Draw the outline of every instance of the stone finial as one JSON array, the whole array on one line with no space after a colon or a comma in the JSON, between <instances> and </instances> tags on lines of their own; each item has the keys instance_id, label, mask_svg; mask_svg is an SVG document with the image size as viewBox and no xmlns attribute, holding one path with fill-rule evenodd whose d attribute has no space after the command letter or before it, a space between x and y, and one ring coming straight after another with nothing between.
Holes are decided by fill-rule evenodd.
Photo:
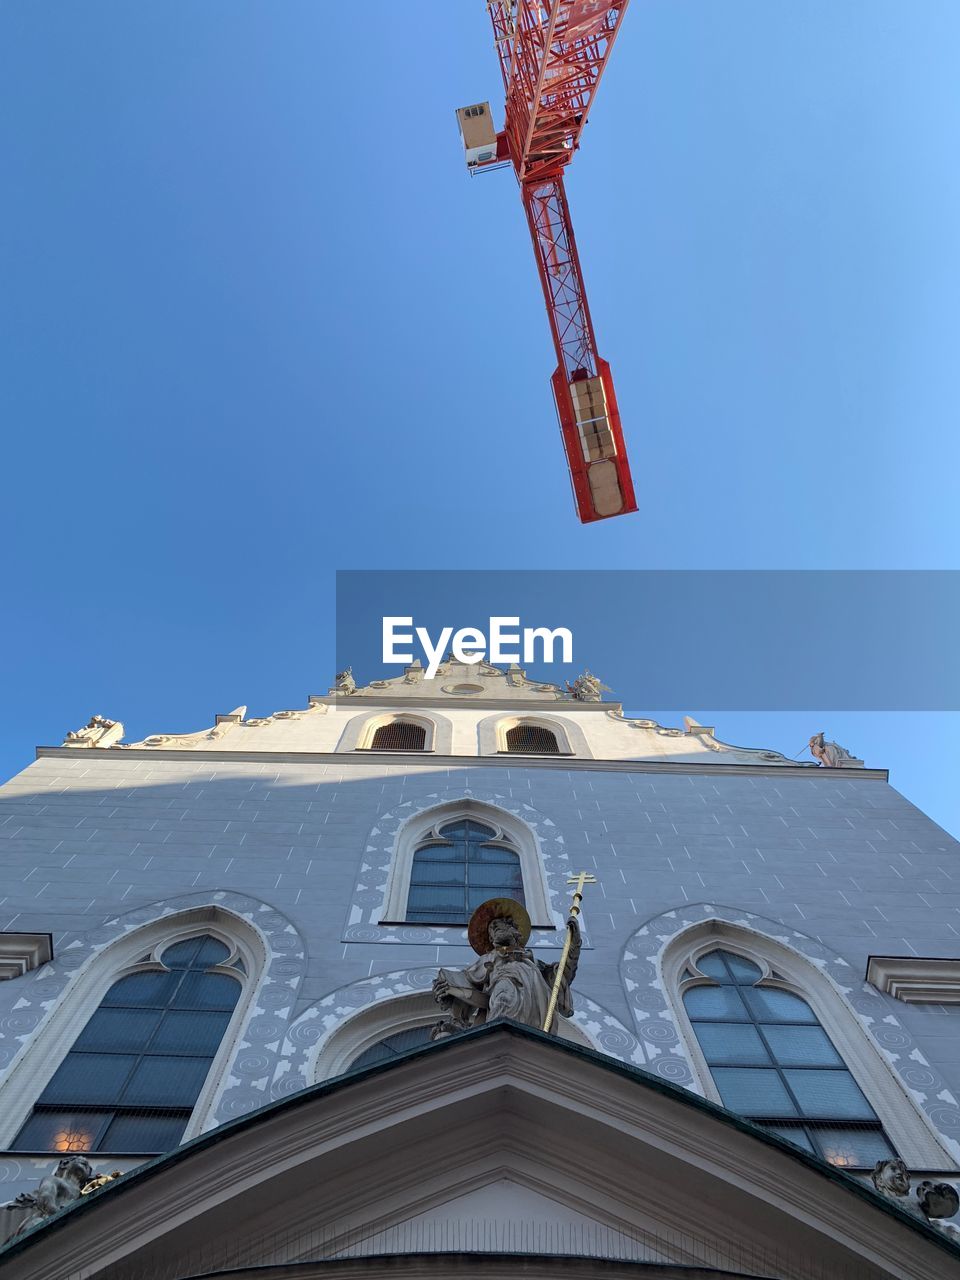
<instances>
[{"instance_id":1,"label":"stone finial","mask_svg":"<svg viewBox=\"0 0 960 1280\"><path fill-rule=\"evenodd\" d=\"M826 741L823 731L812 736L809 741L809 749L812 755L825 767L838 768L863 767L864 761L855 757L845 748L834 742Z\"/></svg>"},{"instance_id":2,"label":"stone finial","mask_svg":"<svg viewBox=\"0 0 960 1280\"><path fill-rule=\"evenodd\" d=\"M602 700L602 692L612 692L609 686L604 685L599 678L594 675L587 669L571 683L567 681L567 689L574 699L583 701L598 702Z\"/></svg>"},{"instance_id":3,"label":"stone finial","mask_svg":"<svg viewBox=\"0 0 960 1280\"><path fill-rule=\"evenodd\" d=\"M124 727L121 722L111 720L95 714L85 726L78 730L68 732L62 745L75 748L110 747L117 743L123 737Z\"/></svg>"}]
</instances>

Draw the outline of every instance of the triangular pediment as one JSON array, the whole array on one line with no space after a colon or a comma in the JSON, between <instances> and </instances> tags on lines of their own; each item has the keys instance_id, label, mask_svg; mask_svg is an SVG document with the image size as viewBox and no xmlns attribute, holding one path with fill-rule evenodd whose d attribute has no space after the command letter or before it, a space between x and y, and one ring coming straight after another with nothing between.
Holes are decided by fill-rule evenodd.
<instances>
[{"instance_id":1,"label":"triangular pediment","mask_svg":"<svg viewBox=\"0 0 960 1280\"><path fill-rule=\"evenodd\" d=\"M503 1256L605 1259L610 1266L686 1266L711 1275L750 1274L781 1280L815 1280L830 1276L960 1279L960 1252L933 1229L890 1206L866 1186L801 1154L699 1098L608 1058L509 1023L494 1024L302 1092L215 1131L117 1182L0 1254L18 1280L46 1280L75 1271L90 1280L232 1274L236 1267L297 1267L297 1276L330 1274L334 1263L369 1259ZM473 1275L467 1262L457 1272Z\"/></svg>"}]
</instances>

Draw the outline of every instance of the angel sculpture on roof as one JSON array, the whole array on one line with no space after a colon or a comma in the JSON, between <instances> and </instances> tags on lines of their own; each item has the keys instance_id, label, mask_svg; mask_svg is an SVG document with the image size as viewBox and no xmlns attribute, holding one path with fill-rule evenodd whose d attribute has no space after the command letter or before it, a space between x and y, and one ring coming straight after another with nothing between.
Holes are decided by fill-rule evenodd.
<instances>
[{"instance_id":1,"label":"angel sculpture on roof","mask_svg":"<svg viewBox=\"0 0 960 1280\"><path fill-rule=\"evenodd\" d=\"M583 701L601 701L603 692L611 692L610 687L601 682L602 681L587 669L571 683L567 681L567 688L569 692L575 699Z\"/></svg>"}]
</instances>

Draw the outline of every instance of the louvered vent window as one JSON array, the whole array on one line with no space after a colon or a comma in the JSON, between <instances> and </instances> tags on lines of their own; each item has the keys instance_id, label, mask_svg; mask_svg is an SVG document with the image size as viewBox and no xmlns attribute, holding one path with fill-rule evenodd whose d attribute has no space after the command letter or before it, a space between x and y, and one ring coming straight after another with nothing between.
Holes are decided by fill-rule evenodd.
<instances>
[{"instance_id":1,"label":"louvered vent window","mask_svg":"<svg viewBox=\"0 0 960 1280\"><path fill-rule=\"evenodd\" d=\"M412 722L395 721L377 728L371 744L373 750L423 751L426 745L426 730L424 726Z\"/></svg>"},{"instance_id":2,"label":"louvered vent window","mask_svg":"<svg viewBox=\"0 0 960 1280\"><path fill-rule=\"evenodd\" d=\"M522 724L509 729L506 735L507 751L514 752L549 754L559 754L559 748L555 734L550 730L536 724Z\"/></svg>"}]
</instances>

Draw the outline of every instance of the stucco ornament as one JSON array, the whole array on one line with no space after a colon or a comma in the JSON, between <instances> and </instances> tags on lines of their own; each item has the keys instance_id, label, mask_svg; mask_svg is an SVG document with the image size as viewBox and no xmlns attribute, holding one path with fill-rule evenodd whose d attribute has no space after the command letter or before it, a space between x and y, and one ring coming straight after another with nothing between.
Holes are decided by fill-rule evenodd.
<instances>
[{"instance_id":1,"label":"stucco ornament","mask_svg":"<svg viewBox=\"0 0 960 1280\"><path fill-rule=\"evenodd\" d=\"M124 727L120 722L111 720L99 715L94 715L85 726L76 731L69 731L62 745L77 748L106 747L118 742L123 735Z\"/></svg>"},{"instance_id":2,"label":"stucco ornament","mask_svg":"<svg viewBox=\"0 0 960 1280\"><path fill-rule=\"evenodd\" d=\"M335 679L335 692L343 694L352 694L356 692L357 686L352 671L352 667L349 667L337 673Z\"/></svg>"},{"instance_id":3,"label":"stucco ornament","mask_svg":"<svg viewBox=\"0 0 960 1280\"><path fill-rule=\"evenodd\" d=\"M922 1181L916 1188L917 1201L923 1214L928 1220L952 1218L960 1209L960 1196L950 1183L934 1183L930 1181Z\"/></svg>"},{"instance_id":4,"label":"stucco ornament","mask_svg":"<svg viewBox=\"0 0 960 1280\"><path fill-rule=\"evenodd\" d=\"M508 1018L539 1029L543 1027L559 966L538 960L526 946L531 928L529 917L522 904L510 899L490 899L475 910L468 927L468 938L480 959L463 970L441 968L433 986L433 994L444 1015L433 1031L432 1038L437 1039L475 1027L498 1018ZM572 921L573 940L561 980L557 1011L565 1017L573 1016L573 1008L570 988L576 973L581 943L579 929Z\"/></svg>"},{"instance_id":5,"label":"stucco ornament","mask_svg":"<svg viewBox=\"0 0 960 1280\"><path fill-rule=\"evenodd\" d=\"M823 731L812 736L809 741L809 747L811 754L825 766L834 768L851 767L862 767L863 761L855 757L845 748L834 742L826 741Z\"/></svg>"},{"instance_id":6,"label":"stucco ornament","mask_svg":"<svg viewBox=\"0 0 960 1280\"><path fill-rule=\"evenodd\" d=\"M910 1178L908 1169L904 1162L898 1158L884 1160L877 1161L870 1176L874 1186L880 1193L890 1197L904 1197L910 1194Z\"/></svg>"},{"instance_id":7,"label":"stucco ornament","mask_svg":"<svg viewBox=\"0 0 960 1280\"><path fill-rule=\"evenodd\" d=\"M581 701L598 702L602 700L602 692L612 692L609 686L604 685L599 678L594 675L587 669L575 679L573 683L567 682L567 689L574 698Z\"/></svg>"},{"instance_id":8,"label":"stucco ornament","mask_svg":"<svg viewBox=\"0 0 960 1280\"><path fill-rule=\"evenodd\" d=\"M71 1155L61 1160L54 1171L41 1180L36 1191L19 1195L8 1207L29 1208L34 1211L20 1225L14 1234L15 1238L54 1215L80 1196L87 1185L94 1180L93 1168L85 1156Z\"/></svg>"}]
</instances>

